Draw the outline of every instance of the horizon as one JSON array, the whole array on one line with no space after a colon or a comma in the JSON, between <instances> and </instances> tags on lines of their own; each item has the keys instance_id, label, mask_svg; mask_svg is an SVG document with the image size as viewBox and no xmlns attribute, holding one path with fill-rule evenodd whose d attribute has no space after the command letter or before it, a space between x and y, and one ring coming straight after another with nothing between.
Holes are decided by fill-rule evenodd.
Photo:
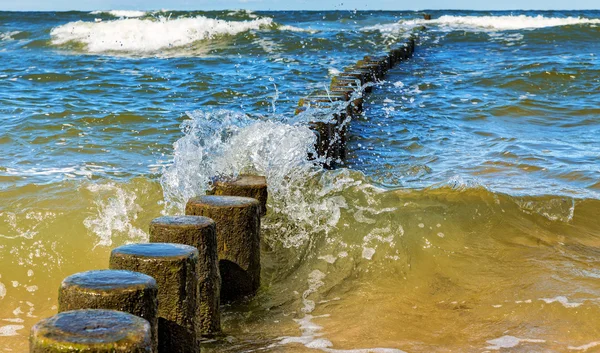
<instances>
[{"instance_id":1,"label":"horizon","mask_svg":"<svg viewBox=\"0 0 600 353\"><path fill-rule=\"evenodd\" d=\"M514 0L492 1L483 3L475 0L452 0L451 5L445 0L423 0L418 3L393 0L371 0L367 2L360 0L302 0L291 2L285 2L281 0L222 0L217 3L207 0L173 0L169 2L161 0L129 0L125 3L115 0L86 0L82 1L66 0L56 0L50 3L39 0L24 0L17 2L10 0L0 0L0 11L21 12L54 12L122 10L153 11L169 8L165 11L212 11L235 10L270 11L462 11L586 11L599 10L600 6L597 1L591 0Z\"/></svg>"},{"instance_id":2,"label":"horizon","mask_svg":"<svg viewBox=\"0 0 600 353\"><path fill-rule=\"evenodd\" d=\"M253 10L242 8L197 9L172 9L150 8L105 8L103 9L72 9L50 10L0 10L0 12L93 12L97 11L101 12L110 11L138 11L147 12L151 11L162 12L195 12L234 11L238 11L242 10L256 12L293 12L297 11L314 12L346 12L350 11L367 12L432 12L455 11L497 12L524 11L541 11L545 12L558 11L600 11L598 8L576 8L572 9L564 8L555 8L551 9L531 8L485 9L457 8L435 9L355 9L261 9Z\"/></svg>"}]
</instances>

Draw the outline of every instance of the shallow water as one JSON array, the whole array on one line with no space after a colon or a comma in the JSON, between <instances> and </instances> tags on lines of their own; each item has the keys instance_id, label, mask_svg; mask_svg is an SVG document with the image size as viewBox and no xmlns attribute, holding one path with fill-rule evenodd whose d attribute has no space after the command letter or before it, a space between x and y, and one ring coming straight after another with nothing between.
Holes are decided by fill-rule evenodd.
<instances>
[{"instance_id":1,"label":"shallow water","mask_svg":"<svg viewBox=\"0 0 600 353\"><path fill-rule=\"evenodd\" d=\"M178 214L187 198L203 193L213 175L254 172L267 176L270 190L269 213L263 221L263 286L255 299L227 307L223 318L226 337L206 345L206 352L310 352L476 352L506 350L513 352L591 352L600 347L598 257L600 245L598 135L600 128L596 96L600 87L599 36L600 12L433 12L434 21L425 22L414 12L224 12L0 13L0 146L0 347L3 352L26 352L29 327L42 318L55 314L58 285L63 278L76 272L106 267L111 248L125 243L146 241L149 221L163 214ZM368 97L364 115L352 121L347 166L336 171L323 171L307 160L314 138L304 119L292 116L297 100L311 90L325 88L333 74L367 54L377 53L414 32L420 37L415 57L393 69Z\"/></svg>"}]
</instances>

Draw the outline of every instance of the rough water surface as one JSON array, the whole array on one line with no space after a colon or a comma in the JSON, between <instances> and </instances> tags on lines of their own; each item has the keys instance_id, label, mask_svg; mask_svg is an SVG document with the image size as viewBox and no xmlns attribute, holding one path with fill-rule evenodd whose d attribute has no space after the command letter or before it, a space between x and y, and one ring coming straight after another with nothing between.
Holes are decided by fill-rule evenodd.
<instances>
[{"instance_id":1,"label":"rough water surface","mask_svg":"<svg viewBox=\"0 0 600 353\"><path fill-rule=\"evenodd\" d=\"M205 352L347 352L351 353L484 352L593 352L600 344L600 143L600 110L597 97L600 90L600 11L432 12L432 22L413 12L222 12L116 11L102 12L20 13L0 12L0 290L0 352L26 352L29 329L41 319L55 314L58 288L63 278L77 272L107 268L110 249L124 244L147 241L149 221L163 214L180 214L188 198L205 193L213 176L255 172L267 176L269 187L268 215L262 221L262 286L256 298L224 308L224 338L207 342ZM351 121L348 162L343 169L324 171L308 160L315 138L307 123L311 117L292 115L298 100L309 91L325 88L334 74L367 54L383 52L413 33L420 37L414 58L395 67L367 98L364 115Z\"/></svg>"}]
</instances>

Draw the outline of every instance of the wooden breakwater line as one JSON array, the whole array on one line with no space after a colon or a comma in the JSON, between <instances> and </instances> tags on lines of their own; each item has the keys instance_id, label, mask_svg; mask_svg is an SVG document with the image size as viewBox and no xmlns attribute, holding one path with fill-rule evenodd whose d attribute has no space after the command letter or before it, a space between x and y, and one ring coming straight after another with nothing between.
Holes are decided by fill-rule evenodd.
<instances>
[{"instance_id":1,"label":"wooden breakwater line","mask_svg":"<svg viewBox=\"0 0 600 353\"><path fill-rule=\"evenodd\" d=\"M120 246L111 252L108 269L77 273L64 279L59 290L58 314L38 322L30 331L30 353L88 352L93 353L200 353L201 338L221 335L220 308L221 301L230 301L256 293L260 285L260 218L265 215L268 195L266 178L262 176L242 175L234 179L221 179L216 181L206 195L189 199L185 209L185 215L160 217L152 221L149 228L150 242ZM415 41L412 37L408 42L394 48L387 55L367 56L332 79L329 89L324 92L315 92L300 100L296 113L310 112L316 116L322 114L324 119L309 123L317 137L315 148L319 163L327 169L344 163L349 121L362 113L363 93L372 91L372 85L382 79L387 71L414 54Z\"/></svg>"},{"instance_id":2,"label":"wooden breakwater line","mask_svg":"<svg viewBox=\"0 0 600 353\"><path fill-rule=\"evenodd\" d=\"M345 68L343 72L333 77L327 90L314 92L303 98L299 102L296 114L307 112L321 119L311 122L310 126L317 137L315 150L323 167L330 169L344 164L347 152L347 142L349 126L352 119L362 114L364 98L365 93L371 92L373 85L382 80L390 69L413 55L415 48L415 39L411 37L407 42L392 48L389 53L366 56L354 64Z\"/></svg>"}]
</instances>

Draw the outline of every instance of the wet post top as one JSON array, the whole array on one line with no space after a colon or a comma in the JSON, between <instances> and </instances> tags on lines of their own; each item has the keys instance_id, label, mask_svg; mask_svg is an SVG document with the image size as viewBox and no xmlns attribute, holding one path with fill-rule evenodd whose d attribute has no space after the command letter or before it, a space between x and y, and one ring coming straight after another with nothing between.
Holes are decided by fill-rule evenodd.
<instances>
[{"instance_id":1,"label":"wet post top","mask_svg":"<svg viewBox=\"0 0 600 353\"><path fill-rule=\"evenodd\" d=\"M152 352L150 325L145 319L128 313L111 310L77 310L63 312L39 322L32 328L30 338L30 353L59 353L72 352L111 353L117 352L128 353L148 353Z\"/></svg>"},{"instance_id":2,"label":"wet post top","mask_svg":"<svg viewBox=\"0 0 600 353\"><path fill-rule=\"evenodd\" d=\"M158 288L158 353L176 352L189 353L198 353L200 349L200 337L197 326L196 312L198 304L198 279L197 275L198 259L198 250L191 246L181 244L161 243L123 245L111 251L110 268L135 271L143 273L155 278Z\"/></svg>"},{"instance_id":3,"label":"wet post top","mask_svg":"<svg viewBox=\"0 0 600 353\"><path fill-rule=\"evenodd\" d=\"M165 216L154 219L149 226L150 242L165 243L175 243L188 245L197 248L199 255L197 273L199 284L197 315L200 332L203 336L215 335L221 331L220 320L220 297L221 277L219 272L216 227L215 222L210 218L199 216Z\"/></svg>"},{"instance_id":4,"label":"wet post top","mask_svg":"<svg viewBox=\"0 0 600 353\"><path fill-rule=\"evenodd\" d=\"M237 196L254 198L260 202L260 212L261 216L266 215L267 209L266 207L268 196L267 182L266 177L254 175L240 175L235 178L220 178L214 181L211 190L208 191L208 194L214 195Z\"/></svg>"},{"instance_id":5,"label":"wet post top","mask_svg":"<svg viewBox=\"0 0 600 353\"><path fill-rule=\"evenodd\" d=\"M150 323L153 346L153 351L157 351L158 329L157 313L158 309L157 294L158 289L155 279L142 273L120 270L95 270L74 274L64 279L59 290L59 312L81 309L109 309L123 311L144 318Z\"/></svg>"}]
</instances>

